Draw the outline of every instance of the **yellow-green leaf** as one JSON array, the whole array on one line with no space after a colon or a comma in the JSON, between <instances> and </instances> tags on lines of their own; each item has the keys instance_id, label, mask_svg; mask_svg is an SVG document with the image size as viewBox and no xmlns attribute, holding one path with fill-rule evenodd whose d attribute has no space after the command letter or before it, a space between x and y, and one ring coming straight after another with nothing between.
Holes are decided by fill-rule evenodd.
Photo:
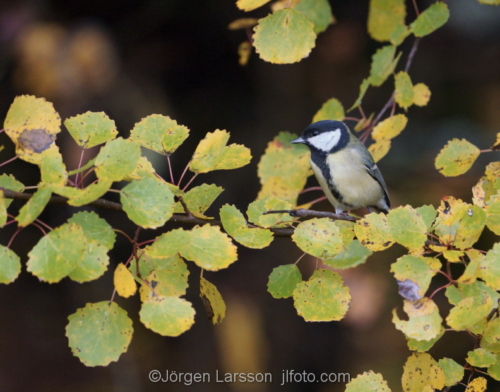
<instances>
[{"instance_id":1,"label":"yellow-green leaf","mask_svg":"<svg viewBox=\"0 0 500 392\"><path fill-rule=\"evenodd\" d=\"M428 340L420 340L412 339L407 337L407 342L408 348L412 351L421 352L425 352L429 351L440 338L444 335L445 330L442 326L439 333L434 339Z\"/></svg>"},{"instance_id":2,"label":"yellow-green leaf","mask_svg":"<svg viewBox=\"0 0 500 392\"><path fill-rule=\"evenodd\" d=\"M253 43L259 56L264 60L272 63L281 64L288 64L297 62L308 56L315 44L316 35L314 32L315 25L302 13L290 8L280 10L259 20L258 25L254 28Z\"/></svg>"},{"instance_id":3,"label":"yellow-green leaf","mask_svg":"<svg viewBox=\"0 0 500 392\"><path fill-rule=\"evenodd\" d=\"M261 249L270 245L273 239L273 235L270 230L258 228L249 228L243 214L234 206L226 204L220 210L220 218L225 231L238 242L248 248Z\"/></svg>"},{"instance_id":4,"label":"yellow-green leaf","mask_svg":"<svg viewBox=\"0 0 500 392\"><path fill-rule=\"evenodd\" d=\"M343 284L343 280L341 276L330 270L320 269L315 271L309 280L298 284L293 292L294 305L299 315L303 317L306 321L337 321L342 319L345 315L348 309L351 298L348 287Z\"/></svg>"},{"instance_id":5,"label":"yellow-green leaf","mask_svg":"<svg viewBox=\"0 0 500 392\"><path fill-rule=\"evenodd\" d=\"M443 358L438 361L438 365L443 371L445 375L445 386L452 386L456 384L462 380L464 376L464 368L452 359L448 358Z\"/></svg>"},{"instance_id":6,"label":"yellow-green leaf","mask_svg":"<svg viewBox=\"0 0 500 392\"><path fill-rule=\"evenodd\" d=\"M94 240L87 237L87 240L83 256L78 262L75 268L70 272L68 276L71 280L79 282L79 283L88 282L96 279L103 275L106 271L109 263L109 257L107 253L108 249L102 244Z\"/></svg>"},{"instance_id":7,"label":"yellow-green leaf","mask_svg":"<svg viewBox=\"0 0 500 392\"><path fill-rule=\"evenodd\" d=\"M250 203L247 210L247 214L250 222L263 227L268 228L280 224L278 222L294 220L288 213L264 214L265 212L275 210L292 210L293 208L291 204L284 200L272 197L268 198L262 199Z\"/></svg>"},{"instance_id":8,"label":"yellow-green leaf","mask_svg":"<svg viewBox=\"0 0 500 392\"><path fill-rule=\"evenodd\" d=\"M191 303L182 298L171 296L157 296L150 299L142 304L139 314L141 322L148 328L163 336L170 336L175 337L189 330L194 323L195 310L193 308Z\"/></svg>"},{"instance_id":9,"label":"yellow-green leaf","mask_svg":"<svg viewBox=\"0 0 500 392\"><path fill-rule=\"evenodd\" d=\"M314 33L318 34L326 30L330 24L334 23L334 19L330 5L328 0L301 0L296 3L293 7L296 11L303 13L314 25Z\"/></svg>"},{"instance_id":10,"label":"yellow-green leaf","mask_svg":"<svg viewBox=\"0 0 500 392\"><path fill-rule=\"evenodd\" d=\"M360 105L361 105L363 99L370 85L370 78L368 77L363 80L360 86L359 93L358 97L354 103L348 110L348 112L354 109Z\"/></svg>"},{"instance_id":11,"label":"yellow-green leaf","mask_svg":"<svg viewBox=\"0 0 500 392\"><path fill-rule=\"evenodd\" d=\"M213 324L219 324L225 317L226 309L226 305L221 295L216 286L202 277L200 279L200 296L202 299L206 309Z\"/></svg>"},{"instance_id":12,"label":"yellow-green leaf","mask_svg":"<svg viewBox=\"0 0 500 392\"><path fill-rule=\"evenodd\" d=\"M338 226L333 221L328 218L314 218L300 223L296 228L292 237L292 239L302 251L322 259L335 257L343 248L343 240Z\"/></svg>"},{"instance_id":13,"label":"yellow-green leaf","mask_svg":"<svg viewBox=\"0 0 500 392\"><path fill-rule=\"evenodd\" d=\"M477 147L466 140L452 139L440 152L436 158L435 163L436 169L446 176L458 176L468 171L479 155L480 151Z\"/></svg>"},{"instance_id":14,"label":"yellow-green leaf","mask_svg":"<svg viewBox=\"0 0 500 392\"><path fill-rule=\"evenodd\" d=\"M431 96L431 92L427 85L423 83L417 83L417 84L413 86L413 94L414 92L413 100L415 105L422 107L422 106L426 106L429 101Z\"/></svg>"},{"instance_id":15,"label":"yellow-green leaf","mask_svg":"<svg viewBox=\"0 0 500 392\"><path fill-rule=\"evenodd\" d=\"M391 236L395 241L411 250L418 249L424 246L427 237L426 233L427 227L421 216L410 206L406 206L400 207L391 210L387 216L389 229L390 229Z\"/></svg>"},{"instance_id":16,"label":"yellow-green leaf","mask_svg":"<svg viewBox=\"0 0 500 392\"><path fill-rule=\"evenodd\" d=\"M346 386L345 392L364 392L368 391L373 392L391 392L390 387L389 389L387 382L383 378L381 374L372 372L371 370L356 377L349 382Z\"/></svg>"},{"instance_id":17,"label":"yellow-green leaf","mask_svg":"<svg viewBox=\"0 0 500 392\"><path fill-rule=\"evenodd\" d=\"M452 328L458 331L468 329L479 322L489 314L494 306L493 298L486 292L482 292L480 295L465 297L453 308L451 310L446 320L447 324Z\"/></svg>"},{"instance_id":18,"label":"yellow-green leaf","mask_svg":"<svg viewBox=\"0 0 500 392\"><path fill-rule=\"evenodd\" d=\"M140 148L138 144L121 138L117 138L106 143L101 149L94 162L96 175L100 179L114 181L121 181L135 169L141 153Z\"/></svg>"},{"instance_id":19,"label":"yellow-green leaf","mask_svg":"<svg viewBox=\"0 0 500 392\"><path fill-rule=\"evenodd\" d=\"M392 320L396 328L401 331L408 337L419 341L424 340L428 341L437 337L441 330L442 319L439 313L439 309L432 299L424 297L417 301L404 300L404 310L410 319L408 321L400 320L395 309L393 311L393 318Z\"/></svg>"},{"instance_id":20,"label":"yellow-green leaf","mask_svg":"<svg viewBox=\"0 0 500 392\"><path fill-rule=\"evenodd\" d=\"M322 106L314 116L312 122L315 122L323 120L335 120L342 121L345 117L345 112L342 104L339 100L335 98L331 98L322 105Z\"/></svg>"},{"instance_id":21,"label":"yellow-green leaf","mask_svg":"<svg viewBox=\"0 0 500 392\"><path fill-rule=\"evenodd\" d=\"M497 235L500 235L500 200L492 203L486 208L486 224L489 229L494 233Z\"/></svg>"},{"instance_id":22,"label":"yellow-green leaf","mask_svg":"<svg viewBox=\"0 0 500 392\"><path fill-rule=\"evenodd\" d=\"M0 175L0 187L17 192L21 192L24 191L24 185L19 181L11 174L8 174L4 173ZM5 207L8 208L11 203L13 199L7 198L5 200Z\"/></svg>"},{"instance_id":23,"label":"yellow-green leaf","mask_svg":"<svg viewBox=\"0 0 500 392\"><path fill-rule=\"evenodd\" d=\"M352 268L365 262L366 260L373 252L364 247L358 240L352 240L339 254L332 258L323 259L323 263L337 269L343 269Z\"/></svg>"},{"instance_id":24,"label":"yellow-green leaf","mask_svg":"<svg viewBox=\"0 0 500 392\"><path fill-rule=\"evenodd\" d=\"M189 231L186 231L180 228L162 234L156 238L155 242L151 245L146 248L146 253L150 256L156 258L168 258L176 254L181 252L184 248L188 246L191 240L191 236Z\"/></svg>"},{"instance_id":25,"label":"yellow-green leaf","mask_svg":"<svg viewBox=\"0 0 500 392\"><path fill-rule=\"evenodd\" d=\"M210 207L215 200L222 192L224 188L211 184L203 184L193 188L183 195L182 198L188 209L195 217L206 218L204 214L206 210ZM180 202L176 202L174 210L174 213L185 213L184 209Z\"/></svg>"},{"instance_id":26,"label":"yellow-green leaf","mask_svg":"<svg viewBox=\"0 0 500 392\"><path fill-rule=\"evenodd\" d=\"M483 348L476 348L475 350L469 351L466 360L470 365L477 367L488 367L497 361L496 355L487 350Z\"/></svg>"},{"instance_id":27,"label":"yellow-green leaf","mask_svg":"<svg viewBox=\"0 0 500 392\"><path fill-rule=\"evenodd\" d=\"M181 250L181 255L185 258L196 263L200 267L204 269L214 271L225 268L237 260L237 249L227 234L223 233L218 226L211 226L207 224L201 227L195 227L189 232L191 237L189 245Z\"/></svg>"},{"instance_id":28,"label":"yellow-green leaf","mask_svg":"<svg viewBox=\"0 0 500 392\"><path fill-rule=\"evenodd\" d=\"M19 256L15 252L8 248L0 244L0 283L4 284L8 284L16 280L18 276L21 271L21 264Z\"/></svg>"},{"instance_id":29,"label":"yellow-green leaf","mask_svg":"<svg viewBox=\"0 0 500 392\"><path fill-rule=\"evenodd\" d=\"M207 133L206 137L199 143L189 165L190 170L196 173L204 173L215 170L224 170L235 169L246 165L250 162L251 158L250 150L242 145L233 144L226 147L230 134L224 130L217 130L211 133Z\"/></svg>"},{"instance_id":30,"label":"yellow-green leaf","mask_svg":"<svg viewBox=\"0 0 500 392\"><path fill-rule=\"evenodd\" d=\"M434 3L420 14L414 22L410 26L413 33L416 37L422 37L427 35L431 33L439 28L447 22L449 18L449 11L448 6L444 3L439 1Z\"/></svg>"},{"instance_id":31,"label":"yellow-green leaf","mask_svg":"<svg viewBox=\"0 0 500 392\"><path fill-rule=\"evenodd\" d=\"M487 325L485 329L480 343L481 347L482 347L492 352L496 353L500 353L500 318L495 318L495 319L488 321Z\"/></svg>"},{"instance_id":32,"label":"yellow-green leaf","mask_svg":"<svg viewBox=\"0 0 500 392\"><path fill-rule=\"evenodd\" d=\"M67 186L61 187L53 187L53 192L68 198L68 204L76 207L85 205L90 203L98 199L106 193L107 193L110 188L112 184L112 180L102 180L102 179L89 185L83 189L72 187Z\"/></svg>"},{"instance_id":33,"label":"yellow-green leaf","mask_svg":"<svg viewBox=\"0 0 500 392\"><path fill-rule=\"evenodd\" d=\"M69 274L77 265L79 261L83 256L87 241L83 229L79 225L72 223L68 223L60 226L41 238L39 241L28 254L27 270L40 279L49 283L54 283L58 282Z\"/></svg>"},{"instance_id":34,"label":"yellow-green leaf","mask_svg":"<svg viewBox=\"0 0 500 392\"><path fill-rule=\"evenodd\" d=\"M282 265L273 269L272 273L269 276L267 287L269 293L275 298L286 298L291 297L295 288L302 280L302 276L298 267L294 264L288 264L286 265Z\"/></svg>"},{"instance_id":35,"label":"yellow-green leaf","mask_svg":"<svg viewBox=\"0 0 500 392\"><path fill-rule=\"evenodd\" d=\"M377 50L378 51L372 56L372 60L370 72L370 81L371 85L376 86L381 86L386 80L394 71L401 56L401 52L395 59L396 47L393 45L387 45Z\"/></svg>"},{"instance_id":36,"label":"yellow-green leaf","mask_svg":"<svg viewBox=\"0 0 500 392\"><path fill-rule=\"evenodd\" d=\"M15 219L20 227L24 227L32 223L42 212L50 199L51 195L51 188L48 186L41 185L33 195L20 210L18 215Z\"/></svg>"},{"instance_id":37,"label":"yellow-green leaf","mask_svg":"<svg viewBox=\"0 0 500 392\"><path fill-rule=\"evenodd\" d=\"M147 228L156 228L164 225L171 217L173 213L174 201L174 197L167 184L150 178L137 180L130 183L121 190L120 194L120 198L123 208L130 220L140 226Z\"/></svg>"},{"instance_id":38,"label":"yellow-green leaf","mask_svg":"<svg viewBox=\"0 0 500 392\"><path fill-rule=\"evenodd\" d=\"M416 284L419 288L418 293L420 298L424 296L430 284L432 277L438 272L432 269L429 261L424 257L409 255L404 255L391 265L391 272L394 273L396 280L401 281L410 280Z\"/></svg>"},{"instance_id":39,"label":"yellow-green leaf","mask_svg":"<svg viewBox=\"0 0 500 392\"><path fill-rule=\"evenodd\" d=\"M143 118L140 122L136 123L130 134L130 140L135 142L144 147L164 155L171 155L185 140L189 135L189 129L183 125L179 125L176 121L167 116L155 114Z\"/></svg>"},{"instance_id":40,"label":"yellow-green leaf","mask_svg":"<svg viewBox=\"0 0 500 392\"><path fill-rule=\"evenodd\" d=\"M484 280L487 285L495 290L500 290L500 243L495 243L493 247L488 251L486 255L481 261L479 267L479 271L480 277Z\"/></svg>"},{"instance_id":41,"label":"yellow-green leaf","mask_svg":"<svg viewBox=\"0 0 500 392\"><path fill-rule=\"evenodd\" d=\"M114 274L114 278L113 280L116 291L119 295L125 298L132 296L136 292L137 288L136 283L132 274L123 263L119 263L115 270Z\"/></svg>"},{"instance_id":42,"label":"yellow-green leaf","mask_svg":"<svg viewBox=\"0 0 500 392\"><path fill-rule=\"evenodd\" d=\"M388 248L395 242L390 232L387 216L383 214L372 213L365 216L361 219L357 221L354 229L357 238L363 246L372 251L380 251Z\"/></svg>"},{"instance_id":43,"label":"yellow-green leaf","mask_svg":"<svg viewBox=\"0 0 500 392\"><path fill-rule=\"evenodd\" d=\"M405 71L401 71L395 75L395 89L394 98L396 102L399 106L405 110L413 104L414 100L414 94L413 85L410 76Z\"/></svg>"},{"instance_id":44,"label":"yellow-green leaf","mask_svg":"<svg viewBox=\"0 0 500 392\"><path fill-rule=\"evenodd\" d=\"M64 124L73 138L80 147L87 149L114 139L118 133L115 122L108 117L104 112L89 112L72 117L65 120Z\"/></svg>"},{"instance_id":45,"label":"yellow-green leaf","mask_svg":"<svg viewBox=\"0 0 500 392\"><path fill-rule=\"evenodd\" d=\"M127 351L133 334L132 320L128 317L126 312L113 302L105 301L93 304L89 303L83 308L78 309L75 313L68 317L69 322L66 328L66 333L72 353L77 357L87 366L106 366L111 362L117 361L120 355Z\"/></svg>"},{"instance_id":46,"label":"yellow-green leaf","mask_svg":"<svg viewBox=\"0 0 500 392\"><path fill-rule=\"evenodd\" d=\"M106 220L100 217L94 211L80 211L68 219L68 223L75 223L81 226L87 238L101 244L108 249L112 249L116 239L116 234L111 226L107 222Z\"/></svg>"},{"instance_id":47,"label":"yellow-green leaf","mask_svg":"<svg viewBox=\"0 0 500 392\"><path fill-rule=\"evenodd\" d=\"M445 386L445 376L443 370L438 365L436 361L427 353L413 353L407 360L404 366L402 380L403 391L408 392L425 391L424 388L428 386L440 390Z\"/></svg>"},{"instance_id":48,"label":"yellow-green leaf","mask_svg":"<svg viewBox=\"0 0 500 392\"><path fill-rule=\"evenodd\" d=\"M368 31L372 38L379 41L389 41L394 31L404 25L406 14L406 8L404 0L371 0L370 3L368 19Z\"/></svg>"}]
</instances>

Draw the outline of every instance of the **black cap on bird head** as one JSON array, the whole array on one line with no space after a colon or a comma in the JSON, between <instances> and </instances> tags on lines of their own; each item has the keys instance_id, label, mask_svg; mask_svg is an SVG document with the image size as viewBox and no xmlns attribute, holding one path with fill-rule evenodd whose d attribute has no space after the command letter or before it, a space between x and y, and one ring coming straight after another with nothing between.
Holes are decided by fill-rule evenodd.
<instances>
[{"instance_id":1,"label":"black cap on bird head","mask_svg":"<svg viewBox=\"0 0 500 392\"><path fill-rule=\"evenodd\" d=\"M339 150L345 147L348 143L350 139L350 133L346 125L342 121L323 120L311 124L305 129L300 137L290 142L293 143L299 143L306 144L311 149L326 153L331 153Z\"/></svg>"}]
</instances>

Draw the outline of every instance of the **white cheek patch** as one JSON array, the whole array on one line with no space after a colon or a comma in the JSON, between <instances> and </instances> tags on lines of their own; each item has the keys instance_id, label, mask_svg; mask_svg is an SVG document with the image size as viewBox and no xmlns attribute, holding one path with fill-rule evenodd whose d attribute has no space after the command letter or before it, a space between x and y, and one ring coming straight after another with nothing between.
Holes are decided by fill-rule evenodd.
<instances>
[{"instance_id":1,"label":"white cheek patch","mask_svg":"<svg viewBox=\"0 0 500 392\"><path fill-rule=\"evenodd\" d=\"M316 136L309 138L308 142L316 148L323 151L328 152L332 150L338 143L340 139L341 135L341 130L337 128L333 131L325 132Z\"/></svg>"}]
</instances>

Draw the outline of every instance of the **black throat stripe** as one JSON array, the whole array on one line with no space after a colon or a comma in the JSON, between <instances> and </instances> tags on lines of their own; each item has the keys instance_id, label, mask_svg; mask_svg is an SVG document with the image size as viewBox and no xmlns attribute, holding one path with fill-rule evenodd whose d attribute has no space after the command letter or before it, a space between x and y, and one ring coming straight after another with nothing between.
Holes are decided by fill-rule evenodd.
<instances>
[{"instance_id":1,"label":"black throat stripe","mask_svg":"<svg viewBox=\"0 0 500 392\"><path fill-rule=\"evenodd\" d=\"M335 187L332 183L331 178L331 173L329 165L327 163L327 159L328 153L324 153L317 151L311 151L311 159L314 164L320 169L323 176L329 186L329 189L337 201L348 206L350 206L344 203L343 198Z\"/></svg>"}]
</instances>

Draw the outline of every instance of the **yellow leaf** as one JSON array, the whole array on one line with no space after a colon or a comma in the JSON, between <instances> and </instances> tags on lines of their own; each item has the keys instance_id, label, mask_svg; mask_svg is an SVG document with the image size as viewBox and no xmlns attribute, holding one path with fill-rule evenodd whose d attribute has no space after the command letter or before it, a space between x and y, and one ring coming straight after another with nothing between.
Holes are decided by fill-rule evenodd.
<instances>
[{"instance_id":1,"label":"yellow leaf","mask_svg":"<svg viewBox=\"0 0 500 392\"><path fill-rule=\"evenodd\" d=\"M372 144L368 147L368 151L371 153L374 160L376 162L380 161L389 151L391 147L391 141L387 139L382 139Z\"/></svg>"},{"instance_id":2,"label":"yellow leaf","mask_svg":"<svg viewBox=\"0 0 500 392\"><path fill-rule=\"evenodd\" d=\"M370 3L368 19L368 31L372 38L379 41L389 41L394 31L404 25L406 14L405 0L371 0Z\"/></svg>"},{"instance_id":3,"label":"yellow leaf","mask_svg":"<svg viewBox=\"0 0 500 392\"><path fill-rule=\"evenodd\" d=\"M236 30L248 28L255 26L258 22L258 19L254 18L241 18L236 20L235 20L228 25L228 29L231 30Z\"/></svg>"},{"instance_id":4,"label":"yellow leaf","mask_svg":"<svg viewBox=\"0 0 500 392\"><path fill-rule=\"evenodd\" d=\"M443 370L438 366L436 361L427 353L413 353L408 359L404 367L402 379L403 390L406 392L415 392L424 390L424 388L429 386L435 389L442 389L445 384L445 376ZM427 388L431 391L434 390Z\"/></svg>"},{"instance_id":5,"label":"yellow leaf","mask_svg":"<svg viewBox=\"0 0 500 392\"><path fill-rule=\"evenodd\" d=\"M239 63L241 66L245 66L248 62L252 51L252 47L250 42L248 41L244 41L239 45L238 50L239 59Z\"/></svg>"},{"instance_id":6,"label":"yellow leaf","mask_svg":"<svg viewBox=\"0 0 500 392\"><path fill-rule=\"evenodd\" d=\"M135 294L137 287L134 278L132 274L123 263L120 263L115 270L114 275L114 285L117 292L120 296L127 298Z\"/></svg>"},{"instance_id":7,"label":"yellow leaf","mask_svg":"<svg viewBox=\"0 0 500 392\"><path fill-rule=\"evenodd\" d=\"M263 5L269 2L271 0L239 0L236 2L236 6L240 9L244 11L251 11L262 6Z\"/></svg>"},{"instance_id":8,"label":"yellow leaf","mask_svg":"<svg viewBox=\"0 0 500 392\"><path fill-rule=\"evenodd\" d=\"M397 114L386 119L378 123L374 128L372 134L372 138L377 141L383 140L385 139L389 140L394 138L399 135L406 126L409 119L403 114Z\"/></svg>"},{"instance_id":9,"label":"yellow leaf","mask_svg":"<svg viewBox=\"0 0 500 392\"><path fill-rule=\"evenodd\" d=\"M486 391L487 385L487 380L482 377L478 377L474 379L467 385L465 392L482 392Z\"/></svg>"},{"instance_id":10,"label":"yellow leaf","mask_svg":"<svg viewBox=\"0 0 500 392\"><path fill-rule=\"evenodd\" d=\"M486 166L485 173L486 178L490 180L491 181L496 181L500 176L500 162L491 162Z\"/></svg>"},{"instance_id":11,"label":"yellow leaf","mask_svg":"<svg viewBox=\"0 0 500 392\"><path fill-rule=\"evenodd\" d=\"M388 248L396 241L391 237L387 216L383 214L372 213L357 221L354 229L356 236L362 245L373 251L380 251Z\"/></svg>"},{"instance_id":12,"label":"yellow leaf","mask_svg":"<svg viewBox=\"0 0 500 392\"><path fill-rule=\"evenodd\" d=\"M419 83L415 85L414 84L413 89L414 96L413 98L414 104L418 106L426 106L429 101L431 96L431 92L427 85L423 83Z\"/></svg>"},{"instance_id":13,"label":"yellow leaf","mask_svg":"<svg viewBox=\"0 0 500 392\"><path fill-rule=\"evenodd\" d=\"M500 133L497 133L496 140L495 142L490 148L494 150L498 150L500 147Z\"/></svg>"},{"instance_id":14,"label":"yellow leaf","mask_svg":"<svg viewBox=\"0 0 500 392\"><path fill-rule=\"evenodd\" d=\"M435 160L435 166L444 176L457 176L468 171L480 154L480 150L474 145L464 139L460 140L456 139L452 139L439 153Z\"/></svg>"},{"instance_id":15,"label":"yellow leaf","mask_svg":"<svg viewBox=\"0 0 500 392\"><path fill-rule=\"evenodd\" d=\"M224 319L226 311L226 305L221 295L216 286L202 277L200 279L200 297L202 298L204 305L211 320L213 324L219 324Z\"/></svg>"}]
</instances>

